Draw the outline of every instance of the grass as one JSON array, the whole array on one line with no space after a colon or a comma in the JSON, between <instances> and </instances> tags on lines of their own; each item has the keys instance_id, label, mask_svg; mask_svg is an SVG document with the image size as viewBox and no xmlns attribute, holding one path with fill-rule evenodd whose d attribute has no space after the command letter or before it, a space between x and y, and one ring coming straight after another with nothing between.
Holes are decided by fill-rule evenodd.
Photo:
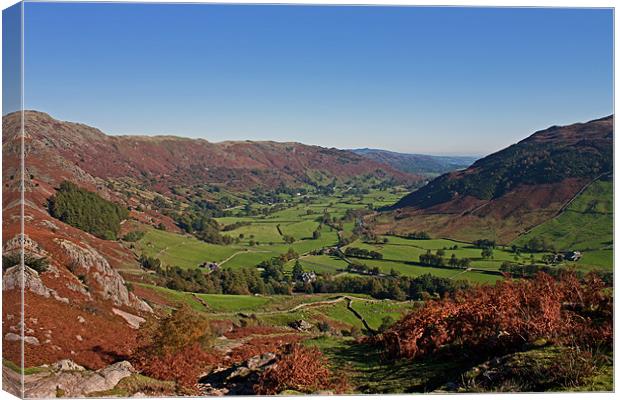
<instances>
[{"instance_id":1,"label":"grass","mask_svg":"<svg viewBox=\"0 0 620 400\"><path fill-rule=\"evenodd\" d=\"M358 344L351 338L319 337L304 341L304 345L318 347L328 359L332 369L345 375L350 383L353 393L373 394L394 393L416 393L432 391L448 380L457 380L460 374L469 368L470 364L456 357L446 360L433 360L417 361L401 360L390 363L383 363L380 349L366 344Z\"/></svg>"},{"instance_id":2,"label":"grass","mask_svg":"<svg viewBox=\"0 0 620 400\"><path fill-rule=\"evenodd\" d=\"M531 239L536 237L548 239L559 250L581 250L584 254L583 260L576 264L586 266L591 265L603 267L609 269L613 266L613 255L611 249L613 242L613 182L606 180L600 180L594 183L575 199L562 214L538 226L525 235L517 239L514 243L518 245L524 245Z\"/></svg>"},{"instance_id":3,"label":"grass","mask_svg":"<svg viewBox=\"0 0 620 400\"><path fill-rule=\"evenodd\" d=\"M49 368L43 367L29 367L23 368L12 361L7 359L2 359L2 365L18 373L22 373L25 375L29 375L46 372L50 372Z\"/></svg>"},{"instance_id":4,"label":"grass","mask_svg":"<svg viewBox=\"0 0 620 400\"><path fill-rule=\"evenodd\" d=\"M308 255L312 251L336 245L339 233L327 226L322 226L320 239L312 240L312 234L320 224L316 221L326 211L333 216L341 216L349 209L363 208L370 204L377 206L394 203L405 191L372 191L368 194L360 196L339 192L330 196L313 196L310 203L303 203L301 197L287 197L289 207L267 216L245 217L225 217L217 219L222 226L243 220L252 224L223 233L235 237L244 236L239 244L226 246L204 243L190 236L155 230L149 230L143 239L136 244L138 252L160 258L165 265L177 265L184 268L194 268L206 261L224 262L223 266L227 268L254 267L261 262L293 249L302 256L300 261L305 270L319 273L341 274L346 268L346 262L335 257ZM377 266L382 273L388 274L392 268L406 276L414 277L428 273L441 277L453 279L462 279L478 283L493 283L502 277L498 273L503 261L529 263L533 260L540 263L544 253L531 254L523 253L517 257L506 247L495 248L492 259L483 259L479 248L467 243L445 239L417 240L388 236L387 244L369 244L356 241L350 245L380 252L384 260L358 260L372 267ZM610 269L612 265L611 230L611 182L600 181L594 184L574 201L563 215L540 226L517 243L521 243L531 235L548 235L559 246L570 246L579 242L584 246L599 246L594 250L584 251L584 258L574 266L582 270ZM458 258L470 258L472 271L467 271L423 266L419 264L419 257L429 250L433 252L444 248L446 260L453 254ZM354 222L344 222L344 236L350 236L354 226ZM285 244L282 235L289 235L295 238L295 243ZM292 269L293 261L286 265L287 270ZM250 247L250 240L259 243Z\"/></svg>"},{"instance_id":5,"label":"grass","mask_svg":"<svg viewBox=\"0 0 620 400\"><path fill-rule=\"evenodd\" d=\"M232 312L255 311L263 308L269 303L274 300L270 297L264 296L242 295L205 294L198 294L196 295L208 304L210 309L217 312Z\"/></svg>"},{"instance_id":6,"label":"grass","mask_svg":"<svg viewBox=\"0 0 620 400\"><path fill-rule=\"evenodd\" d=\"M389 301L375 302L369 302L353 301L352 306L356 311L362 315L372 329L378 329L381 325L385 317L390 317L394 322L400 319L413 308L413 303L408 302L404 303L398 303Z\"/></svg>"},{"instance_id":7,"label":"grass","mask_svg":"<svg viewBox=\"0 0 620 400\"><path fill-rule=\"evenodd\" d=\"M223 246L206 243L188 235L181 235L169 232L153 229L149 229L141 240L136 243L136 247L138 251L149 256L158 258L166 265L173 265L185 268L196 268L202 263L206 261L221 261L242 249L236 246Z\"/></svg>"},{"instance_id":8,"label":"grass","mask_svg":"<svg viewBox=\"0 0 620 400\"><path fill-rule=\"evenodd\" d=\"M313 271L318 274L322 274L326 273L337 274L345 270L348 264L343 260L335 256L321 255L316 256L308 256L300 258L299 261L305 271ZM292 270L295 261L289 261L286 266L286 270Z\"/></svg>"}]
</instances>

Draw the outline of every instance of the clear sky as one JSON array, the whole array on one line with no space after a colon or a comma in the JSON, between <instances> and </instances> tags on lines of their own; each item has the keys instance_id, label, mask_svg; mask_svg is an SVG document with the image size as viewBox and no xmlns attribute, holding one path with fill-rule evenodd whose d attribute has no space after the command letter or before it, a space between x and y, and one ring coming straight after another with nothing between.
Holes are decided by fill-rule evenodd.
<instances>
[{"instance_id":1,"label":"clear sky","mask_svg":"<svg viewBox=\"0 0 620 400\"><path fill-rule=\"evenodd\" d=\"M613 13L610 9L519 9L307 6L277 6L27 3L25 7L25 108L46 111L56 118L90 124L110 134L168 134L204 138L211 141L251 139L301 142L343 148L370 147L417 153L483 155L514 143L538 129L601 117L613 113L612 63Z\"/></svg>"}]
</instances>

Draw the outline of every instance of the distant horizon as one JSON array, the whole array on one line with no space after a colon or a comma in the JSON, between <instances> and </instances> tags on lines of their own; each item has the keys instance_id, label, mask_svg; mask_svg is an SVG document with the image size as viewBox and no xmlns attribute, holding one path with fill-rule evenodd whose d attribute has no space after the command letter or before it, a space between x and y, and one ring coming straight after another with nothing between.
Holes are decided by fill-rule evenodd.
<instances>
[{"instance_id":1,"label":"distant horizon","mask_svg":"<svg viewBox=\"0 0 620 400\"><path fill-rule=\"evenodd\" d=\"M282 141L271 139L228 139L215 141L205 137L194 137L181 134L153 133L132 133L116 134L110 133L96 126L80 121L62 119L55 116L48 112L34 109L26 109L25 112L34 112L46 114L52 118L62 122L83 124L99 130L108 136L127 137L171 137L183 139L190 139L203 140L215 144L229 142L243 142L247 141L254 142L300 143L304 145L324 147L325 148L335 148L339 150L351 151L360 150L374 150L391 152L410 155L416 155L438 157L454 157L475 158L480 159L503 149L498 149L489 153L481 154L453 153L426 153L395 150L388 147L370 147L362 146L340 147L330 146L318 143L311 143L294 140ZM547 127L533 131L525 135L520 139L513 143L507 144L504 148L516 143L530 136L536 132L542 130L547 129L553 126L563 126L556 124L550 124ZM614 112L612 114L590 119L586 121L576 121L565 125L570 125L578 123L583 123L614 116ZM20 112L20 110L3 113L3 118L10 114Z\"/></svg>"},{"instance_id":2,"label":"distant horizon","mask_svg":"<svg viewBox=\"0 0 620 400\"><path fill-rule=\"evenodd\" d=\"M55 118L89 124L111 135L163 135L205 139L212 142L244 140L294 142L344 149L368 147L411 154L478 157L492 153L550 126L590 121L613 113L613 9L384 6L256 5L132 3L25 3L25 108L46 111ZM3 114L19 106L13 99L5 98Z\"/></svg>"}]
</instances>

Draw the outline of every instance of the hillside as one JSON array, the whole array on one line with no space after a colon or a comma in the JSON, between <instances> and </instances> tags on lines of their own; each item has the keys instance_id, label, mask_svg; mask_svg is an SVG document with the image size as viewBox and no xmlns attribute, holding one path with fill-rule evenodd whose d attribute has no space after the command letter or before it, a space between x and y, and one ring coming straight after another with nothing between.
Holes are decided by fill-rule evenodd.
<instances>
[{"instance_id":1,"label":"hillside","mask_svg":"<svg viewBox=\"0 0 620 400\"><path fill-rule=\"evenodd\" d=\"M91 175L103 179L129 177L160 191L167 191L174 186L188 186L205 183L234 190L247 190L254 187L274 188L280 185L294 186L329 184L333 179L346 180L358 176L369 175L385 178L392 178L400 182L412 183L421 180L416 176L398 171L387 165L372 161L348 151L293 143L261 142L243 141L212 143L202 139L192 139L169 136L109 136L94 128L82 124L59 121L42 112L28 111L25 116L30 145L38 150L37 154L44 154L71 164L72 169L78 168ZM46 171L31 160L30 165L40 177ZM9 120L16 118L16 113L3 118Z\"/></svg>"},{"instance_id":2,"label":"hillside","mask_svg":"<svg viewBox=\"0 0 620 400\"><path fill-rule=\"evenodd\" d=\"M594 182L568 204L559 215L534 228L514 241L516 245L523 246L533 239L541 239L553 244L559 251L576 250L584 252L584 263L591 263L605 259L609 260L608 265L612 267L613 253L613 181L610 175Z\"/></svg>"},{"instance_id":3,"label":"hillside","mask_svg":"<svg viewBox=\"0 0 620 400\"><path fill-rule=\"evenodd\" d=\"M613 115L596 120L561 127L556 126L537 132L520 142L477 161L466 170L447 173L408 195L388 209L388 218L383 219L384 228L402 231L415 228L429 231L436 235L466 240L482 237L497 239L505 243L512 241L520 234L552 217L587 184L613 169ZM389 216L398 221L390 223Z\"/></svg>"},{"instance_id":4,"label":"hillside","mask_svg":"<svg viewBox=\"0 0 620 400\"><path fill-rule=\"evenodd\" d=\"M431 176L462 169L467 168L477 160L477 157L457 156L435 156L420 154L401 153L377 149L362 148L364 149L353 149L352 151L369 159L382 163L387 164L398 170L409 173L420 174Z\"/></svg>"},{"instance_id":5,"label":"hillside","mask_svg":"<svg viewBox=\"0 0 620 400\"><path fill-rule=\"evenodd\" d=\"M25 195L24 208L27 270L26 289L26 314L35 322L27 323L27 330L46 332L45 337L37 334L26 345L26 365L35 365L52 362L67 357L90 368L98 368L130 352L135 338L135 322L149 317L152 308L134 293L126 279L140 270L135 250L116 239L135 227L158 227L172 233L181 232L176 222L162 212L166 205L180 212L190 207L220 207L217 196L255 200L257 187L266 191L281 187L291 190L300 187L322 188L336 182L343 183L352 180L383 180L410 184L419 181L418 177L366 159L351 152L293 143L257 142L229 142L219 143L175 137L109 136L94 128L82 124L59 121L42 112L26 111L25 116ZM12 339L18 329L14 320L20 316L19 269L20 195L19 191L21 142L20 114L14 113L3 117L3 255L5 259L3 267L3 326L5 358L17 363L21 353L19 340ZM66 180L72 184L63 197L57 197ZM81 322L58 325L59 319Z\"/></svg>"}]
</instances>

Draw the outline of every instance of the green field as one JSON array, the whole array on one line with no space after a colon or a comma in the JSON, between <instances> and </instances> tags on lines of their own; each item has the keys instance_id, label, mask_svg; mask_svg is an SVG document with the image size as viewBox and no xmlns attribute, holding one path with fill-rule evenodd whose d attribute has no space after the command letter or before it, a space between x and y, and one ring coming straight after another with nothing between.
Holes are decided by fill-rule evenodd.
<instances>
[{"instance_id":1,"label":"green field","mask_svg":"<svg viewBox=\"0 0 620 400\"><path fill-rule=\"evenodd\" d=\"M215 219L223 226L239 222L247 222L251 224L221 233L238 239L239 243L231 245L218 245L205 243L191 236L150 229L142 239L135 244L136 252L159 258L166 265L194 268L206 261L219 262L222 267L231 268L253 267L261 262L280 255L293 248L300 256L300 262L305 270L323 274L346 275L347 262L337 257L324 255L310 255L312 251L337 245L338 237L336 230L319 222L325 212L336 218L343 216L348 209L366 208L370 205L377 207L393 203L406 192L402 189L393 191L372 191L364 195L351 195L341 191L329 196L314 195L307 197L286 196L285 208L272 214L256 216L224 217ZM357 240L348 246L378 251L384 256L382 260L355 260L371 267L376 267L385 275L393 269L405 276L414 277L428 273L450 279L461 279L479 283L493 283L502 277L498 272L503 262L540 263L545 253L532 253L522 252L516 256L509 247L498 247L494 249L492 258L482 258L480 249L471 244L445 239L415 240L387 235L387 243L371 244ZM562 215L536 228L514 243L521 246L532 237L546 237L559 248L583 250L584 257L577 263L566 263L585 271L612 267L612 183L608 181L597 181L576 198ZM472 264L467 271L456 269L424 266L419 263L420 256L430 250L434 253L441 248L445 251L444 259L449 259L453 253L458 258L469 258ZM340 235L350 237L355 226L353 221L345 221ZM284 236L293 236L294 242L290 244L284 242ZM314 240L311 235L320 227L320 237ZM295 262L291 261L285 266L289 272Z\"/></svg>"},{"instance_id":2,"label":"green field","mask_svg":"<svg viewBox=\"0 0 620 400\"><path fill-rule=\"evenodd\" d=\"M514 243L521 246L525 244L532 238L545 238L556 247L557 251L579 250L583 252L583 258L577 265L586 269L591 269L595 267L603 267L610 270L613 265L613 182L606 180L600 180L595 182L571 202L569 206L557 217L538 226L523 236L517 239Z\"/></svg>"},{"instance_id":3,"label":"green field","mask_svg":"<svg viewBox=\"0 0 620 400\"><path fill-rule=\"evenodd\" d=\"M236 246L223 246L206 243L197 239L193 236L177 234L154 229L149 229L141 240L136 243L136 250L141 253L150 256L158 258L166 265L170 265L179 266L183 268L195 268L202 263L206 261L221 261L225 259L238 251L242 250L242 247Z\"/></svg>"}]
</instances>

